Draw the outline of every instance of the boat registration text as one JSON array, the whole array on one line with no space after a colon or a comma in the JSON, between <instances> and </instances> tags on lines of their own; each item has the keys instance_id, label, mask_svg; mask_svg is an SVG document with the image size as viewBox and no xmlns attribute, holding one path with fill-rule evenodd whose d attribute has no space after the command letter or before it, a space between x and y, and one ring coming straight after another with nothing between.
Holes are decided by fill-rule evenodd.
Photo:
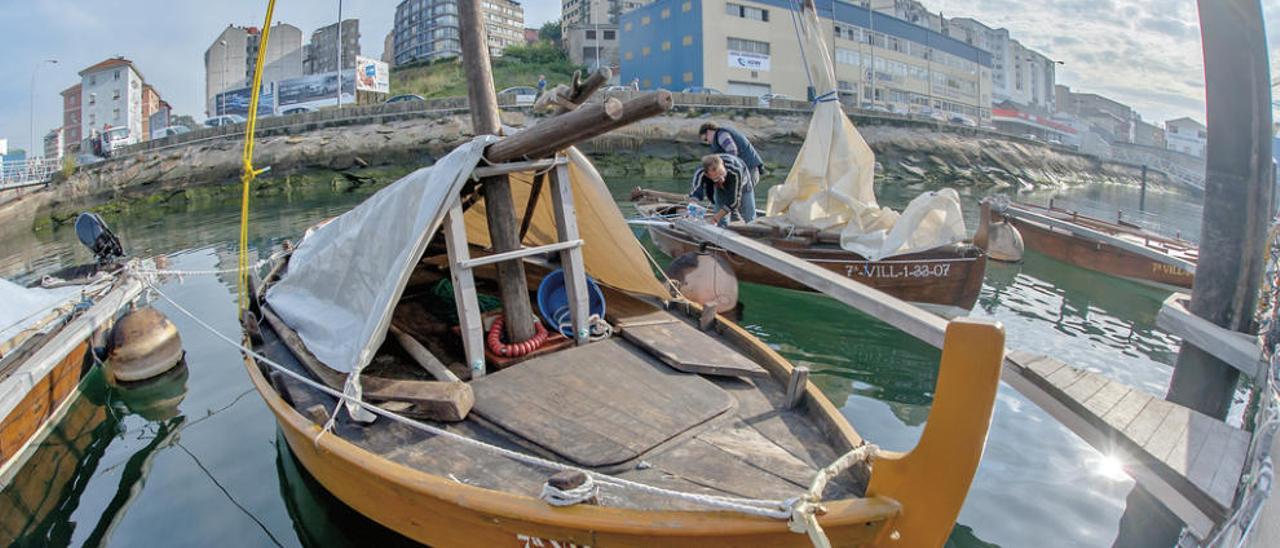
<instances>
[{"instance_id":1,"label":"boat registration text","mask_svg":"<svg viewBox=\"0 0 1280 548\"><path fill-rule=\"evenodd\" d=\"M887 279L910 278L938 278L948 276L951 265L950 263L915 264L873 263L864 263L860 265L849 264L845 266L845 273L848 278L872 278Z\"/></svg>"}]
</instances>

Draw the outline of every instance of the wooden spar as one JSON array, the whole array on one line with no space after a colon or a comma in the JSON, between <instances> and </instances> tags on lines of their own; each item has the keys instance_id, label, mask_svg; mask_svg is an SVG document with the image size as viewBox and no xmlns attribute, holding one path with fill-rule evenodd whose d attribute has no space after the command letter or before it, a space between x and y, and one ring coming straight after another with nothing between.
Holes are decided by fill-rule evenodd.
<instances>
[{"instance_id":1,"label":"wooden spar","mask_svg":"<svg viewBox=\"0 0 1280 548\"><path fill-rule=\"evenodd\" d=\"M394 324L389 325L389 330L407 353L420 365L439 381L454 382L460 382L459 378L449 370L446 366L418 341Z\"/></svg>"},{"instance_id":2,"label":"wooden spar","mask_svg":"<svg viewBox=\"0 0 1280 548\"><path fill-rule=\"evenodd\" d=\"M584 103L597 91L607 83L612 76L612 71L607 67L600 67L584 80L583 80L572 90L568 100L572 103L580 105Z\"/></svg>"},{"instance_id":3,"label":"wooden spar","mask_svg":"<svg viewBox=\"0 0 1280 548\"><path fill-rule=\"evenodd\" d=\"M549 146L562 148L569 145L563 143L573 143L582 139L581 135L592 128L605 126L609 123L617 120L623 115L623 104L615 98L609 98L605 102L588 105L569 113L549 118L530 128L492 145L486 151L486 157L494 163L513 161L527 158L532 159L540 157L536 152L545 149ZM553 148L552 153L559 149Z\"/></svg>"},{"instance_id":4,"label":"wooden spar","mask_svg":"<svg viewBox=\"0 0 1280 548\"><path fill-rule=\"evenodd\" d=\"M486 157L490 162L498 163L524 159L535 159L549 156L574 144L668 111L674 103L671 94L665 90L660 90L621 103L621 113L615 118L602 117L600 111L587 107L545 120L533 128L515 134L489 146L486 150ZM604 103L617 102L615 98Z\"/></svg>"},{"instance_id":5,"label":"wooden spar","mask_svg":"<svg viewBox=\"0 0 1280 548\"><path fill-rule=\"evenodd\" d=\"M498 135L500 130L500 121L488 50L486 32L478 0L459 0L458 5L459 26L463 60L467 81L469 106L474 133L478 135ZM505 316L510 319L505 324L509 341L525 341L536 335L533 323L521 319L534 318L522 261L509 261L497 264L499 288ZM492 249L496 254L520 248L516 215L507 175L499 175L481 180ZM490 162L498 163L510 158L500 160L489 157Z\"/></svg>"},{"instance_id":6,"label":"wooden spar","mask_svg":"<svg viewBox=\"0 0 1280 548\"><path fill-rule=\"evenodd\" d=\"M1003 211L1005 216L1016 218L1068 231L1072 234L1142 256L1157 262L1178 268L1194 274L1196 269L1196 264L1170 255L1166 253L1074 223L1064 221L1014 206L1012 206Z\"/></svg>"},{"instance_id":7,"label":"wooden spar","mask_svg":"<svg viewBox=\"0 0 1280 548\"><path fill-rule=\"evenodd\" d=\"M1266 233L1272 202L1272 108L1266 37L1259 0L1198 1L1203 41L1208 131L1206 154L1206 176L1201 234L1200 272L1194 283L1189 310L1196 315L1231 331L1252 332L1253 313L1262 276ZM1239 373L1197 346L1182 345L1166 398L1220 419L1225 418L1233 401Z\"/></svg>"}]
</instances>

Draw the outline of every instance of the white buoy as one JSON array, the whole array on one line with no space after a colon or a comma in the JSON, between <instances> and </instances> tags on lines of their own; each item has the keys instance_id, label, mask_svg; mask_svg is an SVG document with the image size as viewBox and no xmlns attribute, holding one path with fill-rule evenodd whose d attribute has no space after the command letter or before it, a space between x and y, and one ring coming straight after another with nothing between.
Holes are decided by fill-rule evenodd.
<instances>
[{"instance_id":1,"label":"white buoy","mask_svg":"<svg viewBox=\"0 0 1280 548\"><path fill-rule=\"evenodd\" d=\"M710 253L691 252L678 257L667 267L666 272L669 278L676 282L681 293L689 300L705 306L714 305L716 310L722 312L729 311L735 308L738 302L738 280L730 265L721 258Z\"/></svg>"},{"instance_id":2,"label":"white buoy","mask_svg":"<svg viewBox=\"0 0 1280 548\"><path fill-rule=\"evenodd\" d=\"M112 332L111 347L107 363L107 372L115 381L134 382L155 377L168 371L178 364L183 355L181 338L176 327L161 313L153 308L145 307L130 312L117 322Z\"/></svg>"},{"instance_id":3,"label":"white buoy","mask_svg":"<svg viewBox=\"0 0 1280 548\"><path fill-rule=\"evenodd\" d=\"M1022 262L1025 248L1022 236L1016 227L1006 221L992 223L989 230L988 256L993 260L1004 262Z\"/></svg>"}]
</instances>

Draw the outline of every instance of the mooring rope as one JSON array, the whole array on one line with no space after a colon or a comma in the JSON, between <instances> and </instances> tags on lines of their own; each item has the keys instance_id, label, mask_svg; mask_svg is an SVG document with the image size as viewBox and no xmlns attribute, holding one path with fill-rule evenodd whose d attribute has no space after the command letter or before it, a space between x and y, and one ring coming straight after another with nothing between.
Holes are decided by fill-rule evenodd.
<instances>
[{"instance_id":1,"label":"mooring rope","mask_svg":"<svg viewBox=\"0 0 1280 548\"><path fill-rule=\"evenodd\" d=\"M139 276L145 285L181 313L222 341L238 349L243 353L310 388L405 426L495 453L509 459L536 467L559 471L575 471L585 474L599 486L632 491L675 499L711 508L734 511L743 514L788 521L792 531L807 533L817 546L829 546L816 518L822 490L831 478L859 463L870 462L878 453L878 446L865 444L846 453L816 475L809 490L803 495L784 500L774 500L700 494L677 491L628 480L506 449L408 418L354 398L304 376L280 364L221 333L157 287L151 278Z\"/></svg>"}]
</instances>

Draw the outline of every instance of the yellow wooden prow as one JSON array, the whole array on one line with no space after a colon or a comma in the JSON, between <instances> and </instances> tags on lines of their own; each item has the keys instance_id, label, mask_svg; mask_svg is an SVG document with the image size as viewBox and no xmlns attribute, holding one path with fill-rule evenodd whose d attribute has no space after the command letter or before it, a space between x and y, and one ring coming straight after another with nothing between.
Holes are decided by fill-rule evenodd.
<instances>
[{"instance_id":1,"label":"yellow wooden prow","mask_svg":"<svg viewBox=\"0 0 1280 548\"><path fill-rule=\"evenodd\" d=\"M884 496L901 502L904 511L892 526L896 530L888 542L900 546L938 547L945 543L960 511L982 456L991 419L1004 355L1004 329L1000 322L964 318L951 321L947 326L935 396L923 433L916 447L907 454L882 452L875 462L867 496Z\"/></svg>"}]
</instances>

